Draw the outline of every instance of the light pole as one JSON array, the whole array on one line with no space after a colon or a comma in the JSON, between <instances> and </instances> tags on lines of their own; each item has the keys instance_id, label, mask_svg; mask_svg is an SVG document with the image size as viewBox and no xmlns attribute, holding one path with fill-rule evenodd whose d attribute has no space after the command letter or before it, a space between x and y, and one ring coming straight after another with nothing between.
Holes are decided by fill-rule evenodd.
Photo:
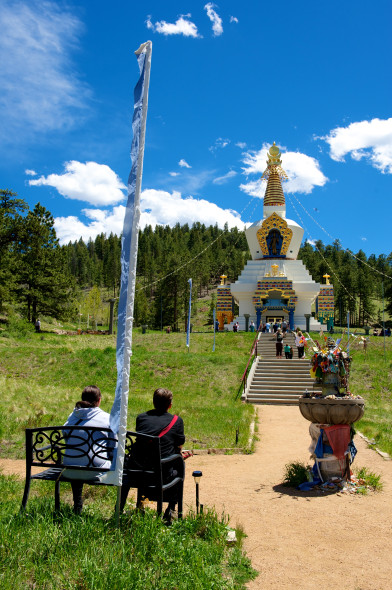
<instances>
[{"instance_id":1,"label":"light pole","mask_svg":"<svg viewBox=\"0 0 392 590\"><path fill-rule=\"evenodd\" d=\"M196 486L196 511L198 515L199 513L199 508L201 514L203 511L203 506L199 501L199 486L200 480L202 476L202 472L198 470L194 471L193 471L192 475L194 478Z\"/></svg>"}]
</instances>

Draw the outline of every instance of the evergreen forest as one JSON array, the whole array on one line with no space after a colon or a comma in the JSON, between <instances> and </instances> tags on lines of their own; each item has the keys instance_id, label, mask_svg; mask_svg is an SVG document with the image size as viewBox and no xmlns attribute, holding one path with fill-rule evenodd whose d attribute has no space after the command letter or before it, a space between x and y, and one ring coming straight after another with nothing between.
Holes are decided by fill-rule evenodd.
<instances>
[{"instance_id":1,"label":"evergreen forest","mask_svg":"<svg viewBox=\"0 0 392 590\"><path fill-rule=\"evenodd\" d=\"M0 190L0 307L12 309L33 322L40 315L78 323L83 316L106 323L106 316L102 309L108 309L109 299L118 300L121 270L121 238L113 234L101 234L86 243L82 240L60 246L57 238L52 214L39 204L30 211L26 202L10 190ZM229 283L236 280L250 256L244 232L235 228L208 226L196 222L192 226L186 225L146 227L139 232L139 242L134 320L136 325L147 324L151 328L159 329L170 325L173 330L185 329L189 297L188 278L193 280L193 300L207 297L209 301L209 322L216 299L216 287L220 282L220 275L226 275ZM392 253L368 256L361 250L356 253L346 250L338 240L326 246L321 240L312 245L305 240L298 254L316 282L325 283L322 275L329 274L335 292L335 324L344 325L349 311L352 326L381 325L384 299L386 312L392 315L392 273Z\"/></svg>"}]
</instances>

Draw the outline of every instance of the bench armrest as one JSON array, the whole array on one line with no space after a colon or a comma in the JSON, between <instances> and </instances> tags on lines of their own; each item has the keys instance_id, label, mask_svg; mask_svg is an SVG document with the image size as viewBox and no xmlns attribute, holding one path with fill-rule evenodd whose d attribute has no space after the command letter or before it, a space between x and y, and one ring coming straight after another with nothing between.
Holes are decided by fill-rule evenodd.
<instances>
[{"instance_id":1,"label":"bench armrest","mask_svg":"<svg viewBox=\"0 0 392 590\"><path fill-rule=\"evenodd\" d=\"M176 460L180 459L183 460L183 458L181 454L173 454L173 455L161 459L161 462L162 464L169 463Z\"/></svg>"}]
</instances>

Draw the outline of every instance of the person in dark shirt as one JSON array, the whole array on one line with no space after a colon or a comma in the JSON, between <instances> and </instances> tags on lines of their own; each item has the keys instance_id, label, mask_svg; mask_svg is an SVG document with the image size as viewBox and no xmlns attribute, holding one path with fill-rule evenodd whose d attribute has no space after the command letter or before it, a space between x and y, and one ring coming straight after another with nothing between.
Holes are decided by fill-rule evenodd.
<instances>
[{"instance_id":1,"label":"person in dark shirt","mask_svg":"<svg viewBox=\"0 0 392 590\"><path fill-rule=\"evenodd\" d=\"M172 406L173 393L169 390L164 388L159 388L154 391L153 398L154 409L138 415L136 419L136 432L154 436L158 436L164 431L166 431L161 438L161 458L169 457L174 454L181 454L181 450L185 441L184 428L184 424L181 417L175 416L168 411ZM170 520L173 511L177 502L174 500L169 503L164 515L164 520ZM121 495L121 509L124 507L130 487L123 484ZM173 470L165 476L169 479L173 478L178 474ZM143 457L138 455L136 458L138 462L143 462Z\"/></svg>"}]
</instances>

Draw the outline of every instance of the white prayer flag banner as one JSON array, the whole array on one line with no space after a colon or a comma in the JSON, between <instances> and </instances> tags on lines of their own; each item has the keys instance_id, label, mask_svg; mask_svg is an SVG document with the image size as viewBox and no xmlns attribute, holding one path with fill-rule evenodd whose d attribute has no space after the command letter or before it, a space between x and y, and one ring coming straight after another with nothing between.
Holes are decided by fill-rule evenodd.
<instances>
[{"instance_id":1,"label":"white prayer flag banner","mask_svg":"<svg viewBox=\"0 0 392 590\"><path fill-rule=\"evenodd\" d=\"M118 435L118 443L114 470L102 476L101 480L117 486L121 486L125 450L129 385L130 361L132 354L132 335L135 292L139 226L140 218L140 200L148 100L148 93L151 63L152 42L147 40L136 52L140 73L140 77L135 87L134 94L134 112L132 125L133 137L131 152L132 165L128 183L128 199L126 208L122 238L121 263L121 280L118 310L118 325L116 358L117 370L117 380L115 396L110 416L110 426L114 433Z\"/></svg>"}]
</instances>

